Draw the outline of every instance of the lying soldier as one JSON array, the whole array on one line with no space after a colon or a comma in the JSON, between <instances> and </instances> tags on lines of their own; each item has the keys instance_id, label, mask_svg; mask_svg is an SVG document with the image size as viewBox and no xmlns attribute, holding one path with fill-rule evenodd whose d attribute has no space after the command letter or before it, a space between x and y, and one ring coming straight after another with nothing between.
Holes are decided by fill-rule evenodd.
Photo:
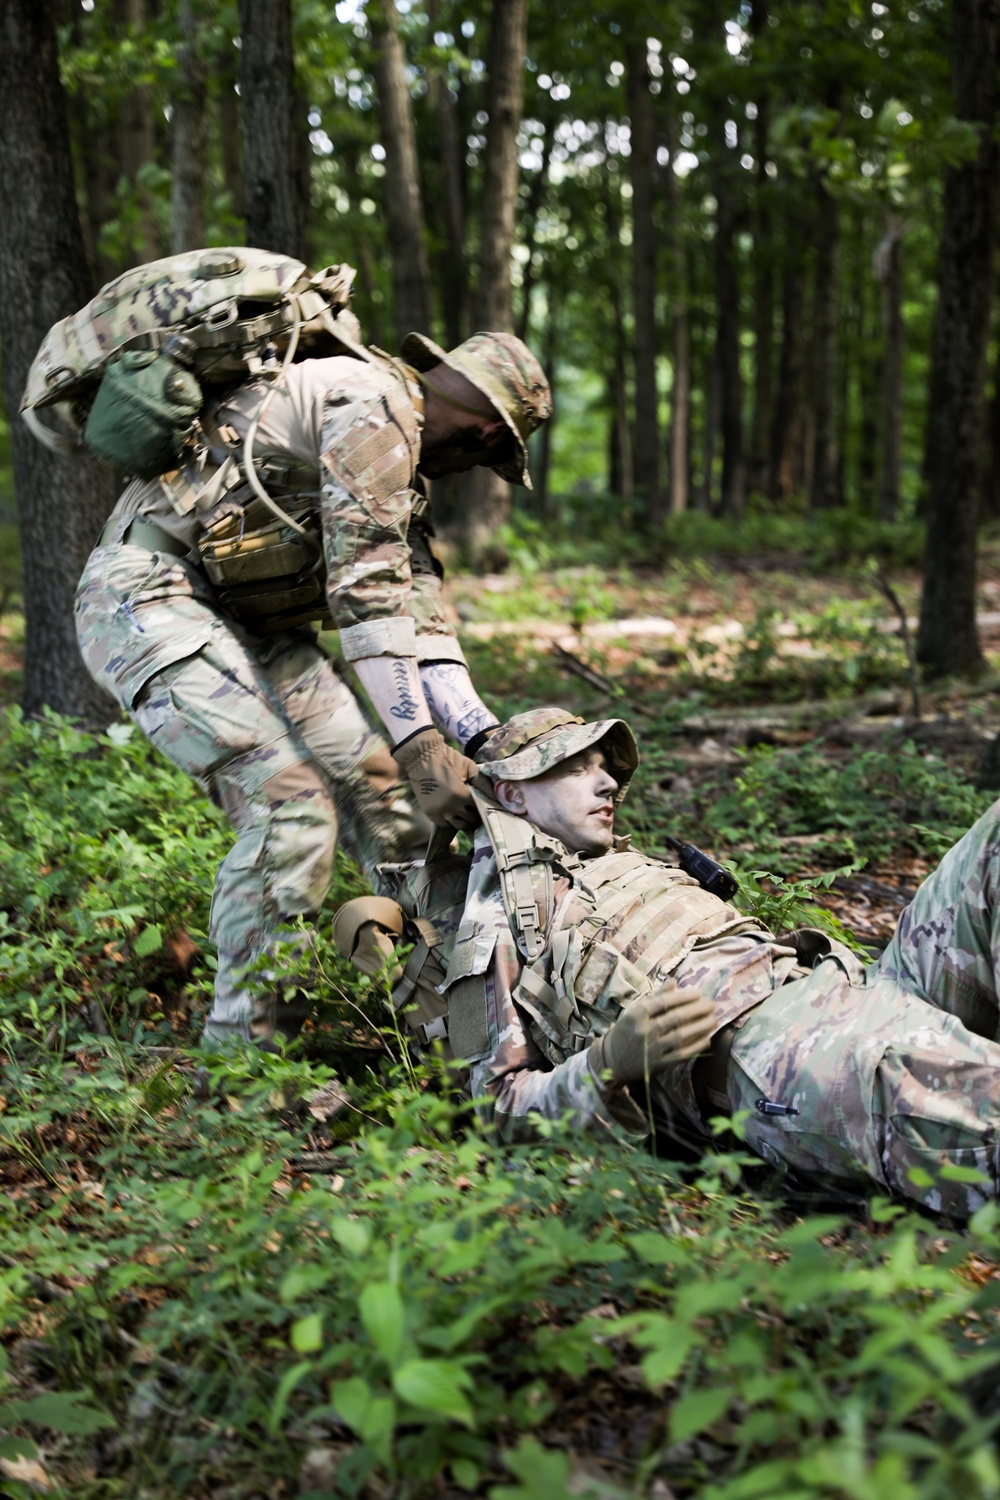
<instances>
[{"instance_id":1,"label":"lying soldier","mask_svg":"<svg viewBox=\"0 0 1000 1500\"><path fill-rule=\"evenodd\" d=\"M747 1144L773 1165L848 1188L898 1192L938 1212L965 1217L997 1192L1000 1107L1000 1010L995 959L1000 803L975 824L919 889L883 956L866 967L845 947L812 928L779 939L674 867L640 854L613 834L614 815L639 760L634 738L624 721L585 722L556 708L518 714L490 738L477 756L496 798L483 798L465 900L442 984L450 1049L470 1064L470 1088L505 1139L529 1135L533 1117L564 1118L589 1131L707 1143L712 1117L745 1111ZM376 912L377 925L351 927L352 937L403 928Z\"/></svg>"}]
</instances>

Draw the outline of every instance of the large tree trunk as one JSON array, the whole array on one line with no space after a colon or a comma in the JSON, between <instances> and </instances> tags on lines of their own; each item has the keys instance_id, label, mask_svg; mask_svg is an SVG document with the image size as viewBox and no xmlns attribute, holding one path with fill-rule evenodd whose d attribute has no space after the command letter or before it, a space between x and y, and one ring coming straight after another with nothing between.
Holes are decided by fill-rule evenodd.
<instances>
[{"instance_id":1,"label":"large tree trunk","mask_svg":"<svg viewBox=\"0 0 1000 1500\"><path fill-rule=\"evenodd\" d=\"M757 115L754 124L754 145L756 161L756 177L753 199L754 373L749 482L752 492L763 494L767 491L774 391L775 254L772 206L773 189L767 171L770 117L770 100L767 86L756 88ZM750 20L756 61L759 45L767 29L767 4L762 0L752 0Z\"/></svg>"},{"instance_id":2,"label":"large tree trunk","mask_svg":"<svg viewBox=\"0 0 1000 1500\"><path fill-rule=\"evenodd\" d=\"M478 330L513 330L511 263L517 201L518 165L517 141L522 116L527 0L493 0L488 56L487 105L488 116L480 220L480 257L474 321ZM510 513L511 488L490 470L481 468L469 472L456 513L454 533L465 553L472 558L484 552L492 536Z\"/></svg>"},{"instance_id":3,"label":"large tree trunk","mask_svg":"<svg viewBox=\"0 0 1000 1500\"><path fill-rule=\"evenodd\" d=\"M28 368L49 325L79 308L91 294L68 148L68 115L59 76L56 38L50 9L34 0L6 0L0 11L0 193L4 206L0 219L0 344L3 350L3 394L10 419L22 560L26 634L23 704L26 713L37 714L46 706L94 725L106 723L114 711L111 702L96 686L80 660L73 623L73 597L81 569L113 502L110 474L82 452L69 459L57 458L36 442L16 415Z\"/></svg>"},{"instance_id":4,"label":"large tree trunk","mask_svg":"<svg viewBox=\"0 0 1000 1500\"><path fill-rule=\"evenodd\" d=\"M898 215L887 209L885 217L885 233L874 258L874 271L882 291L883 349L881 436L881 478L879 488L877 512L880 521L895 521L898 508L901 466L902 402L904 346L902 251L903 224Z\"/></svg>"},{"instance_id":5,"label":"large tree trunk","mask_svg":"<svg viewBox=\"0 0 1000 1500\"><path fill-rule=\"evenodd\" d=\"M933 335L927 432L928 529L917 653L920 661L932 674L976 674L983 666L975 619L976 563L976 526L983 462L984 392L995 235L997 154L996 139L999 0L953 0L951 58L956 115L977 125L980 141L975 159L946 170L938 274L939 291Z\"/></svg>"},{"instance_id":6,"label":"large tree trunk","mask_svg":"<svg viewBox=\"0 0 1000 1500\"><path fill-rule=\"evenodd\" d=\"M239 0L241 47L240 75L243 128L247 242L251 245L304 259L304 236L298 180L299 134L295 127L297 105L292 44L291 0Z\"/></svg>"},{"instance_id":7,"label":"large tree trunk","mask_svg":"<svg viewBox=\"0 0 1000 1500\"><path fill-rule=\"evenodd\" d=\"M840 206L822 182L818 186L817 247L814 302L815 357L813 462L810 490L810 509L814 511L837 507L842 503L837 411L838 375L838 322L840 295Z\"/></svg>"},{"instance_id":8,"label":"large tree trunk","mask_svg":"<svg viewBox=\"0 0 1000 1500\"><path fill-rule=\"evenodd\" d=\"M636 492L643 506L648 524L661 524L665 515L660 488L658 420L655 241L653 215L654 165L654 124L645 28L629 37L624 48L628 107L631 125L629 165L632 189L632 276L634 335L635 421L634 459Z\"/></svg>"},{"instance_id":9,"label":"large tree trunk","mask_svg":"<svg viewBox=\"0 0 1000 1500\"><path fill-rule=\"evenodd\" d=\"M394 317L398 343L411 331L430 333L430 281L412 105L405 70L405 56L399 30L396 0L369 0L367 15L376 50L375 72L379 98L383 145L386 153L383 201L391 260L394 295Z\"/></svg>"},{"instance_id":10,"label":"large tree trunk","mask_svg":"<svg viewBox=\"0 0 1000 1500\"><path fill-rule=\"evenodd\" d=\"M178 12L181 40L177 53L177 74L173 102L171 225L171 253L177 253L203 245L205 236L206 100L205 65L199 49L193 0L180 0Z\"/></svg>"},{"instance_id":11,"label":"large tree trunk","mask_svg":"<svg viewBox=\"0 0 1000 1500\"><path fill-rule=\"evenodd\" d=\"M609 413L608 463L608 488L610 493L630 501L634 495L634 470L628 402L627 375L627 342L622 292L618 276L613 270L607 281L612 317L612 357L607 379L607 398ZM617 182L610 180L606 159L602 177L604 216L610 254L615 255L620 244L621 230L620 199Z\"/></svg>"},{"instance_id":12,"label":"large tree trunk","mask_svg":"<svg viewBox=\"0 0 1000 1500\"><path fill-rule=\"evenodd\" d=\"M239 53L227 38L216 76L218 91L218 120L223 181L231 199L232 211L238 219L243 219L245 212L245 189L243 159L242 116L240 97L237 86L239 81L238 68ZM239 238L240 243L246 243L245 223Z\"/></svg>"}]
</instances>

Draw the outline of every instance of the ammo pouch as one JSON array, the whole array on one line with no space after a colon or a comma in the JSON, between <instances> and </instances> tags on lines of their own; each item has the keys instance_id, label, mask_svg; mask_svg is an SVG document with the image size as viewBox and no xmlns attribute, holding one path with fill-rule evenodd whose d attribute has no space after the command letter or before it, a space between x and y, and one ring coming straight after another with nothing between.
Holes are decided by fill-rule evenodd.
<instances>
[{"instance_id":1,"label":"ammo pouch","mask_svg":"<svg viewBox=\"0 0 1000 1500\"><path fill-rule=\"evenodd\" d=\"M305 529L302 535L286 525L245 485L227 493L202 522L203 530L198 542L201 565L217 592L222 609L258 633L269 633L313 620L331 628L325 589L326 574L315 493L297 493L279 498L280 508ZM280 487L266 462L257 471L268 492L280 496ZM286 477L295 478L296 471L286 469ZM303 477L316 481L310 470Z\"/></svg>"}]
</instances>

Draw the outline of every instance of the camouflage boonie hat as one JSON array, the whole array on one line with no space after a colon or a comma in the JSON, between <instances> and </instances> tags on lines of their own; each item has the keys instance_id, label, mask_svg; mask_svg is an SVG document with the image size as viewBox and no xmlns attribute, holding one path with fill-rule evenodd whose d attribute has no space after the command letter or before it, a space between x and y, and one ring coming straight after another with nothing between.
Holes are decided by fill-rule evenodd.
<instances>
[{"instance_id":1,"label":"camouflage boonie hat","mask_svg":"<svg viewBox=\"0 0 1000 1500\"><path fill-rule=\"evenodd\" d=\"M476 755L476 763L491 780L531 780L591 746L600 745L605 756L609 772L620 784L614 805L621 802L639 762L637 744L629 725L620 718L588 722L556 706L545 706L515 715L491 735Z\"/></svg>"},{"instance_id":2,"label":"camouflage boonie hat","mask_svg":"<svg viewBox=\"0 0 1000 1500\"><path fill-rule=\"evenodd\" d=\"M408 333L402 345L402 358L418 372L426 372L441 362L461 374L491 402L508 427L516 443L516 456L491 467L506 481L531 489L526 446L527 439L552 413L552 399L549 384L539 363L524 343L509 332L478 332L451 351L446 351L422 334Z\"/></svg>"}]
</instances>

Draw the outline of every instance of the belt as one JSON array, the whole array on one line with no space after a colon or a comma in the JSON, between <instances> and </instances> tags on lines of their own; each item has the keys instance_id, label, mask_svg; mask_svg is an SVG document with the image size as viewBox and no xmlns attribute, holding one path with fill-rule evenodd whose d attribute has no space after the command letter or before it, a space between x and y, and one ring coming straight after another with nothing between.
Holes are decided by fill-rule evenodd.
<instances>
[{"instance_id":1,"label":"belt","mask_svg":"<svg viewBox=\"0 0 1000 1500\"><path fill-rule=\"evenodd\" d=\"M719 1031L713 1038L709 1052L696 1061L692 1074L692 1084L697 1102L705 1122L714 1115L732 1113L732 1106L728 1093L728 1066L734 1038L739 1028L732 1024Z\"/></svg>"},{"instance_id":2,"label":"belt","mask_svg":"<svg viewBox=\"0 0 1000 1500\"><path fill-rule=\"evenodd\" d=\"M179 557L186 557L190 551L188 547L154 523L136 517L129 522L122 535L121 542L142 548L150 552L163 552ZM112 545L117 521L113 517L104 527L98 540L98 545Z\"/></svg>"}]
</instances>

